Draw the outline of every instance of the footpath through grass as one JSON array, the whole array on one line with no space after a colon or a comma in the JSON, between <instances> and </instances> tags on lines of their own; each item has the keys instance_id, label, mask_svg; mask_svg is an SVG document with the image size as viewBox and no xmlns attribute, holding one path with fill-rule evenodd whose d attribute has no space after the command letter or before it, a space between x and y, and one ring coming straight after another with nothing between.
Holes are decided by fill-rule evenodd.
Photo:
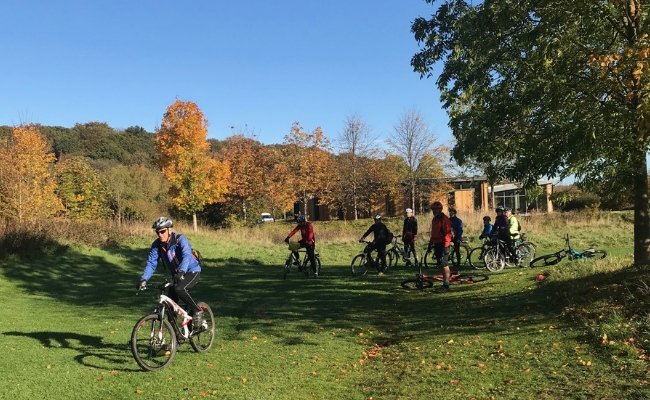
<instances>
[{"instance_id":1,"label":"footpath through grass","mask_svg":"<svg viewBox=\"0 0 650 400\"><path fill-rule=\"evenodd\" d=\"M319 244L324 266L322 278L308 280L295 272L283 282L281 265L288 250L273 241L217 241L208 233L192 239L205 256L204 273L194 296L211 304L217 316L217 338L214 348L206 354L195 354L188 345L183 346L170 367L158 373L142 373L132 359L127 343L135 320L152 309L155 293L135 296L135 287L151 237L105 250L82 247L61 247L51 244L27 257L9 256L1 261L0 351L3 359L0 365L0 398L25 399L175 398L262 399L422 399L426 398L467 399L645 399L650 397L648 363L644 350L644 310L633 310L643 295L643 282L650 282L648 274L630 269L631 235L621 227L608 249L615 256L596 263L566 263L545 270L513 269L491 276L487 282L455 287L448 293L404 291L399 283L416 272L402 267L383 276L370 275L362 279L350 277L348 262L361 246L350 241ZM544 237L539 253L560 249L562 235ZM532 277L543 271L550 276L539 285ZM165 278L159 270L153 280Z\"/></svg>"}]
</instances>

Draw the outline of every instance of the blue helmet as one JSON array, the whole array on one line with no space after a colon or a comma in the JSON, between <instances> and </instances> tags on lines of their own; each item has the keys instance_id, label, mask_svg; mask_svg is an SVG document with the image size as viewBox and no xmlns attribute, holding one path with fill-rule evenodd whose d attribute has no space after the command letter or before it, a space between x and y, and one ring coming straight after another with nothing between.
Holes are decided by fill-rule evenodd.
<instances>
[{"instance_id":1,"label":"blue helmet","mask_svg":"<svg viewBox=\"0 0 650 400\"><path fill-rule=\"evenodd\" d=\"M302 223L306 221L306 219L304 215L298 215L296 219L298 223Z\"/></svg>"}]
</instances>

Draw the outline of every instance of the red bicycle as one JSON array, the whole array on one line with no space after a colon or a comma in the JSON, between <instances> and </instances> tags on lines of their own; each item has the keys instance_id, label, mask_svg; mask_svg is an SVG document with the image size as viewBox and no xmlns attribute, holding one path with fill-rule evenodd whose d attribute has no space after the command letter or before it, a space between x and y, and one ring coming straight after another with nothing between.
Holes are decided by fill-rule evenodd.
<instances>
[{"instance_id":1,"label":"red bicycle","mask_svg":"<svg viewBox=\"0 0 650 400\"><path fill-rule=\"evenodd\" d=\"M444 275L441 273L431 275L423 274L420 264L419 272L415 276L415 278L409 279L401 282L401 286L406 289L413 290L421 290L433 287L434 282L444 282ZM484 274L460 274L456 271L452 271L450 276L449 283L452 284L471 284L481 282L486 280L490 277Z\"/></svg>"}]
</instances>

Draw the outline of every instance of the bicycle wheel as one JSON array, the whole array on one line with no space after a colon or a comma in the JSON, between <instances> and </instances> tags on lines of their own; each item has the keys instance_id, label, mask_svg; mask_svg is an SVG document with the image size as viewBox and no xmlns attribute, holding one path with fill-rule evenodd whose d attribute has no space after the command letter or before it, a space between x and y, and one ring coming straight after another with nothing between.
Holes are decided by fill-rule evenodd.
<instances>
[{"instance_id":1,"label":"bicycle wheel","mask_svg":"<svg viewBox=\"0 0 650 400\"><path fill-rule=\"evenodd\" d=\"M506 262L504 257L501 252L499 252L497 248L491 248L485 253L484 258L485 264L487 269L491 272L499 272L505 268Z\"/></svg>"},{"instance_id":2,"label":"bicycle wheel","mask_svg":"<svg viewBox=\"0 0 650 400\"><path fill-rule=\"evenodd\" d=\"M437 261L435 257L435 255L433 251L427 251L422 259L424 264L425 268L432 268L436 266L437 265Z\"/></svg>"},{"instance_id":3,"label":"bicycle wheel","mask_svg":"<svg viewBox=\"0 0 650 400\"><path fill-rule=\"evenodd\" d=\"M197 352L204 352L210 349L213 343L215 335L215 329L216 321L213 312L208 304L204 302L196 303L203 312L204 321L201 328L195 331L193 330L189 338L192 348Z\"/></svg>"},{"instance_id":4,"label":"bicycle wheel","mask_svg":"<svg viewBox=\"0 0 650 400\"><path fill-rule=\"evenodd\" d=\"M131 337L131 351L136 362L144 371L155 371L168 366L171 362L177 350L177 340L176 335L169 321L165 319L161 321L157 314L151 314L141 318L134 326Z\"/></svg>"},{"instance_id":5,"label":"bicycle wheel","mask_svg":"<svg viewBox=\"0 0 650 400\"><path fill-rule=\"evenodd\" d=\"M607 252L603 250L587 249L582 252L583 257L589 259L603 259L607 256Z\"/></svg>"},{"instance_id":6,"label":"bicycle wheel","mask_svg":"<svg viewBox=\"0 0 650 400\"><path fill-rule=\"evenodd\" d=\"M361 253L354 257L351 264L351 269L352 275L361 276L366 275L368 266L368 259L365 254Z\"/></svg>"},{"instance_id":7,"label":"bicycle wheel","mask_svg":"<svg viewBox=\"0 0 650 400\"><path fill-rule=\"evenodd\" d=\"M398 265L400 257L399 252L394 248L392 248L386 252L386 262L388 267L390 268L394 268Z\"/></svg>"},{"instance_id":8,"label":"bicycle wheel","mask_svg":"<svg viewBox=\"0 0 650 400\"><path fill-rule=\"evenodd\" d=\"M484 253L483 247L479 247L471 250L468 257L468 261L470 266L476 269L485 269Z\"/></svg>"},{"instance_id":9,"label":"bicycle wheel","mask_svg":"<svg viewBox=\"0 0 650 400\"><path fill-rule=\"evenodd\" d=\"M320 261L319 257L315 256L316 264L315 266L311 265L308 258L305 258L303 262L303 270L306 277L311 277L315 276L316 272L318 271L320 275Z\"/></svg>"},{"instance_id":10,"label":"bicycle wheel","mask_svg":"<svg viewBox=\"0 0 650 400\"><path fill-rule=\"evenodd\" d=\"M286 279L286 278L291 269L291 266L293 262L293 257L291 256L285 261L284 268L284 272L283 279L287 280Z\"/></svg>"},{"instance_id":11,"label":"bicycle wheel","mask_svg":"<svg viewBox=\"0 0 650 400\"><path fill-rule=\"evenodd\" d=\"M455 278L450 281L450 283L469 284L471 284L485 281L489 278L487 275L483 274L460 274Z\"/></svg>"},{"instance_id":12,"label":"bicycle wheel","mask_svg":"<svg viewBox=\"0 0 650 400\"><path fill-rule=\"evenodd\" d=\"M560 253L555 253L553 254L545 255L534 259L531 261L530 266L531 267L549 266L557 264L564 258L564 255Z\"/></svg>"},{"instance_id":13,"label":"bicycle wheel","mask_svg":"<svg viewBox=\"0 0 650 400\"><path fill-rule=\"evenodd\" d=\"M450 266L455 269L459 269L466 264L469 257L469 253L471 249L470 249L468 245L462 242L459 247L460 261L458 259L452 246L450 254Z\"/></svg>"},{"instance_id":14,"label":"bicycle wheel","mask_svg":"<svg viewBox=\"0 0 650 400\"><path fill-rule=\"evenodd\" d=\"M430 288L433 286L433 282L428 280L416 279L407 279L409 280L402 281L401 284L402 287L409 290L421 290L425 289Z\"/></svg>"},{"instance_id":15,"label":"bicycle wheel","mask_svg":"<svg viewBox=\"0 0 650 400\"><path fill-rule=\"evenodd\" d=\"M517 246L516 251L519 261L518 266L523 267L529 267L532 261L535 257L535 247L525 242Z\"/></svg>"}]
</instances>

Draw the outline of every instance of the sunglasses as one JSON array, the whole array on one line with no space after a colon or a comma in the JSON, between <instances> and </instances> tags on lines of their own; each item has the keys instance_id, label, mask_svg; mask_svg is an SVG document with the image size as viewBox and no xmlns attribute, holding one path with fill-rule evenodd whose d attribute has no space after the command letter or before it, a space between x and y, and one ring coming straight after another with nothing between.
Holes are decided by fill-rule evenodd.
<instances>
[{"instance_id":1,"label":"sunglasses","mask_svg":"<svg viewBox=\"0 0 650 400\"><path fill-rule=\"evenodd\" d=\"M168 229L166 229L162 230L156 231L156 234L159 235L160 235L164 234L168 232Z\"/></svg>"}]
</instances>

